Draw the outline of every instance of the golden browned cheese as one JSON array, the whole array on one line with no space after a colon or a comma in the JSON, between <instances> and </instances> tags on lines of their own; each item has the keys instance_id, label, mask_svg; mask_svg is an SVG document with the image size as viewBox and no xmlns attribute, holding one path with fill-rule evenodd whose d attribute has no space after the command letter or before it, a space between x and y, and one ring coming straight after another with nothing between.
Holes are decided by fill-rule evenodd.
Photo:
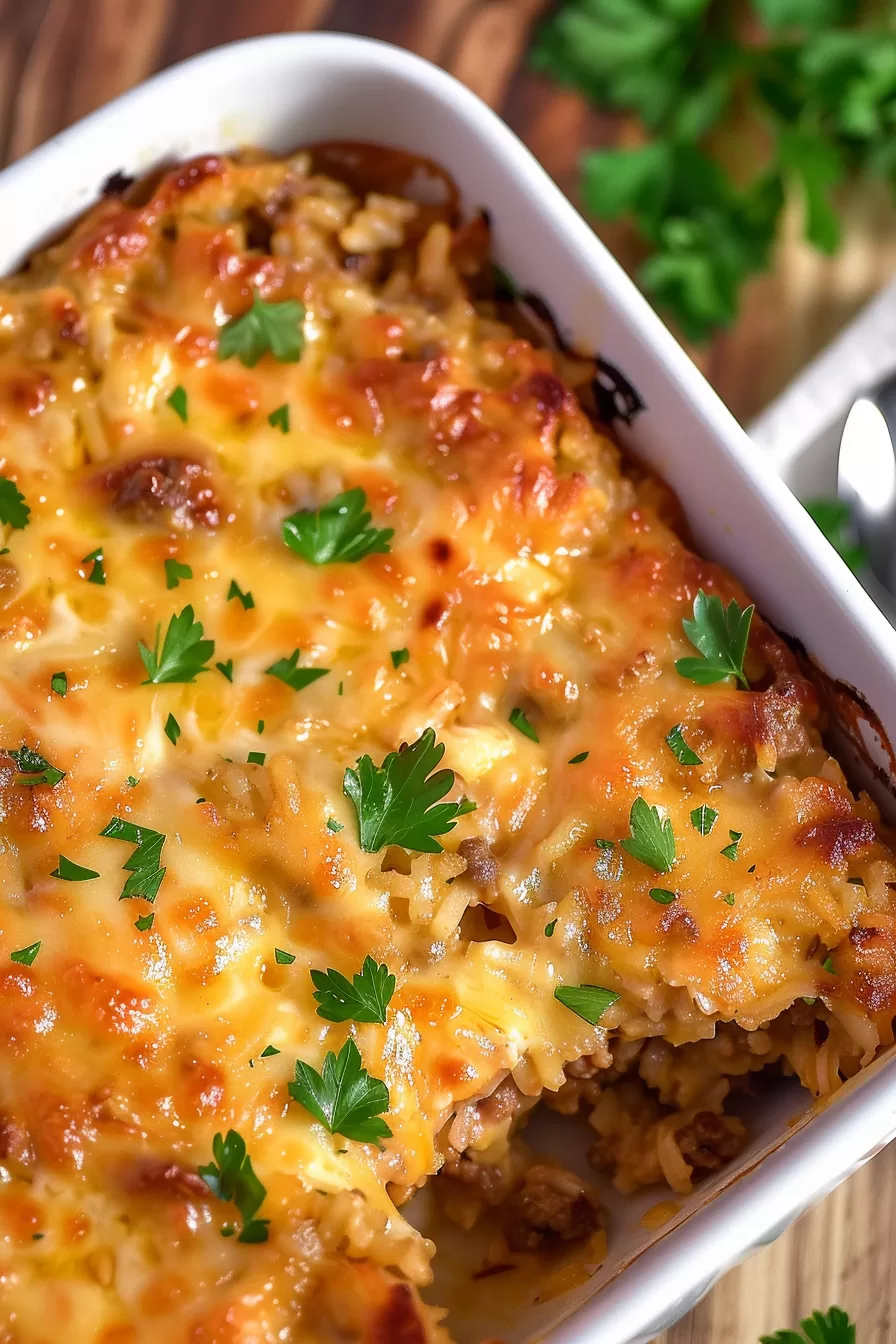
<instances>
[{"instance_id":1,"label":"golden browned cheese","mask_svg":"<svg viewBox=\"0 0 896 1344\"><path fill-rule=\"evenodd\" d=\"M392 1191L420 1186L442 1163L451 1117L510 1075L524 1097L564 1088L568 1064L647 1037L640 1076L689 1120L727 1067L708 1061L713 1036L790 1063L814 1092L828 1092L890 1039L896 996L895 864L871 802L855 799L820 741L818 697L781 640L756 616L745 666L752 689L683 680L673 663L694 652L681 629L699 589L746 601L735 581L688 550L666 521L668 498L656 483L621 469L617 446L593 425L560 375L582 369L535 347L500 320L485 283L482 229L457 227L450 198L441 209L319 175L303 153L284 160L201 158L162 177L141 205L110 198L0 291L0 467L32 509L27 527L6 532L0 566L0 749L32 747L66 775L57 785L26 786L10 756L0 757L0 1340L2 1344L350 1340L412 1344L443 1338L437 1315L417 1302L433 1249L394 1209ZM437 854L363 853L343 774L366 752L376 761L432 727L457 778L449 798L474 801ZM298 1059L317 1068L350 1037L390 1093L383 1149L330 1134L286 1092ZM311 566L281 540L283 517L361 486L377 527L394 529L390 550L355 562ZM268 1242L251 1246L224 1235L235 1215L199 1178L216 1132L240 1131L267 1192ZM299 299L306 307L301 361L218 359L219 328L249 307L254 288L268 301ZM310 970L335 968L351 978L369 953L397 977L385 1024L329 1023L316 1014ZM147 684L138 649L189 602L216 650L193 684ZM156 903L120 898L130 848L99 833L117 816L166 835ZM663 877L620 850L637 796L671 819L677 862ZM558 985L600 985L621 995L594 1027L554 998ZM327 674L298 692L265 670L294 652ZM623 1165L626 1128L605 1106L593 1123ZM682 766L664 740L677 724L703 764ZM61 855L100 874L80 883L52 877ZM770 1023L801 998L816 999L806 1022ZM703 803L719 814L706 836L690 820ZM177 386L186 392L186 424L167 401ZM166 558L193 571L168 588ZM523 709L537 742L508 721ZM31 966L9 955L40 942ZM506 1142L510 1118L481 1141ZM106 583L89 581L100 548ZM288 405L288 433L268 418ZM233 580L254 604L227 597Z\"/></svg>"}]
</instances>

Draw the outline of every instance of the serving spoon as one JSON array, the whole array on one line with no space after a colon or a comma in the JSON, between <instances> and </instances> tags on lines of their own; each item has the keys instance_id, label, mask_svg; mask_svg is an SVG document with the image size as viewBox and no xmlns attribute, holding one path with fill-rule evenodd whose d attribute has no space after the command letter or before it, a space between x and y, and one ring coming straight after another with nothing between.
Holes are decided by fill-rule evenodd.
<instances>
[{"instance_id":1,"label":"serving spoon","mask_svg":"<svg viewBox=\"0 0 896 1344\"><path fill-rule=\"evenodd\" d=\"M837 476L837 494L848 505L858 541L865 551L870 575L866 587L892 619L896 613L896 377L895 373L856 400L851 407L840 441Z\"/></svg>"}]
</instances>

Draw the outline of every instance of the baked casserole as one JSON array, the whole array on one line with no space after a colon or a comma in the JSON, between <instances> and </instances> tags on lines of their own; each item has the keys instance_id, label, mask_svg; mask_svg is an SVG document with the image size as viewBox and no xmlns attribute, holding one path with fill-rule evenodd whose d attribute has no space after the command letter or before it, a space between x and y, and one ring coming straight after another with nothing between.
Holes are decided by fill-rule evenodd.
<instances>
[{"instance_id":1,"label":"baked casserole","mask_svg":"<svg viewBox=\"0 0 896 1344\"><path fill-rule=\"evenodd\" d=\"M435 1248L399 1211L430 1177L446 1218L493 1228L491 1265L599 1264L613 1235L600 1188L668 1187L681 1196L742 1151L747 1135L736 1102L765 1070L792 1073L817 1097L827 1096L891 1042L896 999L896 863L873 802L854 795L824 743L820 691L732 577L691 550L675 497L617 448L594 362L563 349L490 260L487 220L461 220L455 188L436 166L394 151L332 143L280 159L254 154L200 157L134 187L125 181L0 292L1 719L0 724L0 1338L1 1344L308 1341L427 1344L450 1339L450 1318L422 1298ZM591 1125L593 1181L584 1181L527 1146L524 1122L538 1102Z\"/></svg>"}]
</instances>

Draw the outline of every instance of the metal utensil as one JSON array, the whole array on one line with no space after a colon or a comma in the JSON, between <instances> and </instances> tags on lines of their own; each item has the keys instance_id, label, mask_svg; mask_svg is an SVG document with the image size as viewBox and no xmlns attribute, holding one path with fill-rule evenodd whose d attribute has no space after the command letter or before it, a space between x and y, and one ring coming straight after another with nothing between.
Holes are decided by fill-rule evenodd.
<instances>
[{"instance_id":1,"label":"metal utensil","mask_svg":"<svg viewBox=\"0 0 896 1344\"><path fill-rule=\"evenodd\" d=\"M896 373L853 402L841 437L837 473L837 492L841 500L849 506L857 538L867 554L871 581L865 584L877 601L891 613L896 599ZM877 587L883 589L889 600L882 600Z\"/></svg>"}]
</instances>

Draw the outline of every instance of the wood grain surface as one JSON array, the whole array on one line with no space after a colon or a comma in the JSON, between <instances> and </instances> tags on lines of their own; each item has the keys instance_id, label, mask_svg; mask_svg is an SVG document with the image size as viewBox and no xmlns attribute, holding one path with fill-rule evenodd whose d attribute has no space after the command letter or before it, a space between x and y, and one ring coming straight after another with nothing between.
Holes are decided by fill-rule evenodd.
<instances>
[{"instance_id":1,"label":"wood grain surface","mask_svg":"<svg viewBox=\"0 0 896 1344\"><path fill-rule=\"evenodd\" d=\"M574 200L578 160L583 147L613 141L615 123L526 69L524 55L531 28L545 7L545 0L0 0L0 160L11 162L65 126L161 68L220 43L265 33L320 28L377 36L409 47L452 71L500 111ZM813 1309L840 1302L858 1322L858 1344L891 1344L896 1337L896 1292L892 1253L896 1240L896 1145L877 1157L774 1244L728 1275L686 1319L662 1336L662 1344L756 1344L759 1335L791 1324ZM696 357L737 416L749 420L896 270L896 221L885 198L865 194L848 203L849 243L836 261L824 261L794 241L799 222L793 219L774 270L751 285L738 326ZM625 236L607 230L606 240L627 260Z\"/></svg>"}]
</instances>

